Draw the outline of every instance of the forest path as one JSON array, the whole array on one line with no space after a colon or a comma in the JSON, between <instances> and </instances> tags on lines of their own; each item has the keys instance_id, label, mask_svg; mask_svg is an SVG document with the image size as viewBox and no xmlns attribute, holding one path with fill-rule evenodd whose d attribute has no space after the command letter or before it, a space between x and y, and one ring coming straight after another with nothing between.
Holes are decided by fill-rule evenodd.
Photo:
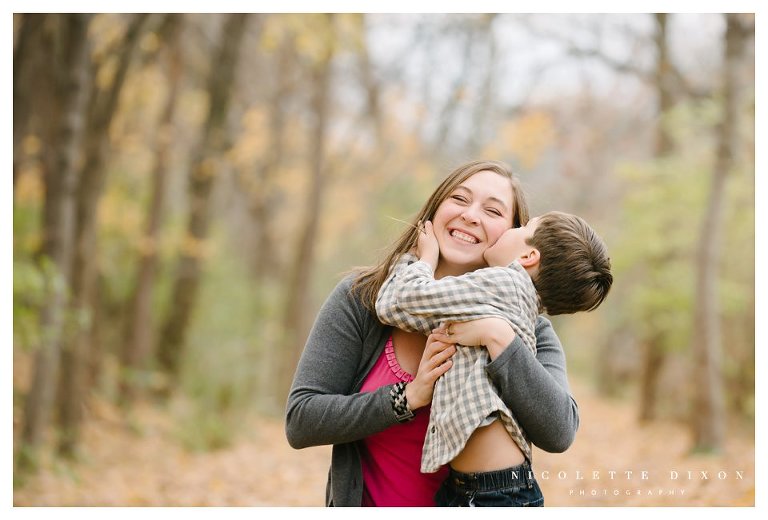
<instances>
[{"instance_id":1,"label":"forest path","mask_svg":"<svg viewBox=\"0 0 768 520\"><path fill-rule=\"evenodd\" d=\"M175 443L168 419L158 409L146 408L135 412L141 427L130 429L114 409L101 405L85 425L84 444L89 451L79 464L48 463L38 475L13 492L15 506L322 506L331 449L327 446L294 451L287 443L281 421L263 417L229 448L207 453L190 453ZM536 449L533 464L548 506L750 506L754 504L754 440L749 434L732 432L722 455L689 455L689 433L683 425L663 420L639 427L635 419L635 409L630 403L605 399L580 382L572 380L581 415L581 426L574 444L565 454L548 454Z\"/></svg>"}]
</instances>

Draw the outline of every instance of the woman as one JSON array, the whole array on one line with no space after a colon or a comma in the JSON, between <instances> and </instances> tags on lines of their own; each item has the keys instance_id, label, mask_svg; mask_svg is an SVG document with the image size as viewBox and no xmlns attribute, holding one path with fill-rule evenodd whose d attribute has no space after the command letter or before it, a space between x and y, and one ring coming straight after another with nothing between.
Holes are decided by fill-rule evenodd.
<instances>
[{"instance_id":1,"label":"woman","mask_svg":"<svg viewBox=\"0 0 768 520\"><path fill-rule=\"evenodd\" d=\"M295 448L329 444L334 445L326 495L327 506L411 506L434 505L433 498L448 470L423 475L419 470L434 381L449 369L455 345L438 340L446 336L423 336L382 325L376 317L375 298L393 263L416 244L418 229L414 226L403 233L382 263L344 278L331 294L319 312L298 365L287 406L286 430L289 443ZM563 349L549 321L539 316L536 328L537 352L535 358L508 325L488 328L485 319L461 324L464 335L471 335L492 354L488 370L505 403L512 409L532 443L549 452L562 452L570 446L578 426L578 408L569 391ZM434 278L462 274L485 266L483 253L510 226L518 227L528 221L527 206L515 177L505 165L490 161L474 161L455 169L438 187L417 216L414 222L432 221L441 252Z\"/></svg>"}]
</instances>

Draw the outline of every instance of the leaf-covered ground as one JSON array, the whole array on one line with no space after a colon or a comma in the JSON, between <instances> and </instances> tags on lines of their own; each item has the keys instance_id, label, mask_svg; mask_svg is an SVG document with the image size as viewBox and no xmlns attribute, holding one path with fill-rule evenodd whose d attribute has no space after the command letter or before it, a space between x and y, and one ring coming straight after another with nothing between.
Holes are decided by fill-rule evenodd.
<instances>
[{"instance_id":1,"label":"leaf-covered ground","mask_svg":"<svg viewBox=\"0 0 768 520\"><path fill-rule=\"evenodd\" d=\"M92 409L85 430L86 453L78 464L46 463L41 472L14 491L14 505L24 506L322 506L330 452L328 446L297 451L288 446L281 421L263 418L252 422L247 430L230 448L199 454L184 450L176 443L168 418L154 408L138 409L131 427L114 409L102 405ZM688 430L682 424L658 422L639 427L631 403L605 400L581 384L573 386L581 411L581 427L574 444L565 454L534 453L534 466L549 506L754 506L754 441L749 432L732 432L722 455L690 455Z\"/></svg>"}]
</instances>

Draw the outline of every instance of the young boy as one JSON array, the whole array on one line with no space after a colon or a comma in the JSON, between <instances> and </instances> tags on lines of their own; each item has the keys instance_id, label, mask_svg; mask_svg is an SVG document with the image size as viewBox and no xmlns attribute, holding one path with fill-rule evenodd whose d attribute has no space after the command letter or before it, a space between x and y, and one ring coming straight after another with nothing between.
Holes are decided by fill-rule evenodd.
<instances>
[{"instance_id":1,"label":"young boy","mask_svg":"<svg viewBox=\"0 0 768 520\"><path fill-rule=\"evenodd\" d=\"M428 334L441 323L467 321L489 317L504 318L535 356L535 322L540 311L554 315L593 310L602 303L612 284L609 259L604 243L582 218L559 212L551 212L530 220L526 226L508 230L483 254L488 267L456 277L447 276L436 281L433 276L439 256L439 247L430 222L426 222L417 245L418 258L411 254L404 255L393 268L377 296L376 310L382 322L407 330ZM434 472L448 462L452 472L436 496L437 505L543 505L543 498L530 470L531 447L512 413L496 392L485 370L489 355L485 348L457 346L452 368L437 381L422 456L422 472ZM477 460L478 455L508 450L519 448L522 464L498 471L486 471L487 460ZM493 425L498 419L509 436L473 435L479 429Z\"/></svg>"}]
</instances>

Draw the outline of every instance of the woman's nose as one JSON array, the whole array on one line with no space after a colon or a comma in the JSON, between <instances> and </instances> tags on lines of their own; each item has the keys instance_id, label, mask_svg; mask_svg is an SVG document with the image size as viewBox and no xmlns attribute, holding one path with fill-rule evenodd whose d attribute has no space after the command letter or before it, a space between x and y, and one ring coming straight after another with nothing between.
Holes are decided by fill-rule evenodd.
<instances>
[{"instance_id":1,"label":"woman's nose","mask_svg":"<svg viewBox=\"0 0 768 520\"><path fill-rule=\"evenodd\" d=\"M461 216L463 220L469 223L477 224L478 222L475 209L471 207L467 207Z\"/></svg>"}]
</instances>

